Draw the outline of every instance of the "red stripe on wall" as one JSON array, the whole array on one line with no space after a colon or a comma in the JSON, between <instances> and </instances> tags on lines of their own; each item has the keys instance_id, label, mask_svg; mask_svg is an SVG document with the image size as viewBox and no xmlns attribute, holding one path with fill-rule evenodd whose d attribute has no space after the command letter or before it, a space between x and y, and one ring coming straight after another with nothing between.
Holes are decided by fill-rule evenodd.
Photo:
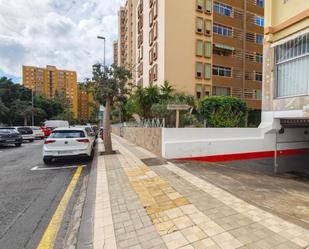
<instances>
[{"instance_id":1,"label":"red stripe on wall","mask_svg":"<svg viewBox=\"0 0 309 249\"><path fill-rule=\"evenodd\" d=\"M209 156L199 157L179 158L175 160L195 161L216 162L230 161L247 160L252 159L267 158L271 158L275 156L275 151L265 151L263 152L253 152L247 153L233 154L219 155ZM304 149L299 149L281 150L277 152L278 157L279 156L283 156L298 155L304 154L309 152L308 148Z\"/></svg>"}]
</instances>

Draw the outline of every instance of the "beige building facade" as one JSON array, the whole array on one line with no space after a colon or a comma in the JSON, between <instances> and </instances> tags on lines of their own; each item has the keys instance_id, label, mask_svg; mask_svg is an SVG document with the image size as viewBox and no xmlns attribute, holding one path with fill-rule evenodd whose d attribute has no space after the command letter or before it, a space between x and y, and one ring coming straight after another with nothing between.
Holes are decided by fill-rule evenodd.
<instances>
[{"instance_id":1,"label":"beige building facade","mask_svg":"<svg viewBox=\"0 0 309 249\"><path fill-rule=\"evenodd\" d=\"M264 122L273 122L274 125L292 126L303 125L309 125L308 119L309 117L309 1L305 0L286 0L284 1L267 1L265 12L265 16L266 26L265 31L264 54L265 61L264 66L263 111L263 118Z\"/></svg>"},{"instance_id":2,"label":"beige building facade","mask_svg":"<svg viewBox=\"0 0 309 249\"><path fill-rule=\"evenodd\" d=\"M256 110L261 109L262 81L264 6L264 0L248 0L244 1L222 0L218 1L210 0L193 0L189 1L169 0L128 0L126 4L127 27L126 32L127 42L124 47L126 51L125 55L126 61L125 65L132 70L133 78L133 84L145 87L151 84L161 85L167 80L177 91L187 93L201 99L207 96L220 95L242 97L247 103L249 107Z\"/></svg>"}]
</instances>

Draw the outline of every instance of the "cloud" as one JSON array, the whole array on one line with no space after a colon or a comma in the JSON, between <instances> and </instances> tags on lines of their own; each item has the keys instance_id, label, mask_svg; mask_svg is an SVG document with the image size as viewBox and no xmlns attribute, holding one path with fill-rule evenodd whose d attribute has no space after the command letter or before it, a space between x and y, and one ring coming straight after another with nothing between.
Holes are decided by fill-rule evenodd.
<instances>
[{"instance_id":1,"label":"cloud","mask_svg":"<svg viewBox=\"0 0 309 249\"><path fill-rule=\"evenodd\" d=\"M112 41L117 39L118 15L117 13L120 5L124 4L125 0L12 0L0 0L0 68L4 73L21 77L22 64L27 65L44 66L48 64L54 65L62 69L76 70L78 74L78 79L82 80L87 77L91 77L91 69L93 64L103 60L104 53L103 46L103 41L96 38L97 34L107 37L106 50L106 59L108 63L112 63Z\"/></svg>"}]
</instances>

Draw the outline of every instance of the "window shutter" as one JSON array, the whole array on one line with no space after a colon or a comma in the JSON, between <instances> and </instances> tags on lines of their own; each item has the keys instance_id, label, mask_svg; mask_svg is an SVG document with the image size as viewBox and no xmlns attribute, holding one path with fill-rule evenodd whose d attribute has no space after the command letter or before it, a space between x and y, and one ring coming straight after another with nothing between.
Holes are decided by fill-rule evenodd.
<instances>
[{"instance_id":1,"label":"window shutter","mask_svg":"<svg viewBox=\"0 0 309 249\"><path fill-rule=\"evenodd\" d=\"M212 46L211 42L205 42L205 56L206 58L210 58L212 53Z\"/></svg>"},{"instance_id":2,"label":"window shutter","mask_svg":"<svg viewBox=\"0 0 309 249\"><path fill-rule=\"evenodd\" d=\"M206 0L206 13L211 14L212 12L212 0Z\"/></svg>"},{"instance_id":3,"label":"window shutter","mask_svg":"<svg viewBox=\"0 0 309 249\"><path fill-rule=\"evenodd\" d=\"M211 79L211 64L205 64L205 79Z\"/></svg>"}]
</instances>

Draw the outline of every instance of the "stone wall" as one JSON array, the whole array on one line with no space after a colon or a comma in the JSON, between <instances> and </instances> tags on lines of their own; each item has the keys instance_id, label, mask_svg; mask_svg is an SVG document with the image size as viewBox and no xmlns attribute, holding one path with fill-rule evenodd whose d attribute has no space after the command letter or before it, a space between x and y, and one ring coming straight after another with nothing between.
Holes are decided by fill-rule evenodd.
<instances>
[{"instance_id":1,"label":"stone wall","mask_svg":"<svg viewBox=\"0 0 309 249\"><path fill-rule=\"evenodd\" d=\"M120 136L132 143L138 146L142 147L155 154L158 156L161 156L161 148L162 140L161 142L162 136L161 137L162 132L162 128L150 128L128 127L112 127L112 132L116 135Z\"/></svg>"}]
</instances>

